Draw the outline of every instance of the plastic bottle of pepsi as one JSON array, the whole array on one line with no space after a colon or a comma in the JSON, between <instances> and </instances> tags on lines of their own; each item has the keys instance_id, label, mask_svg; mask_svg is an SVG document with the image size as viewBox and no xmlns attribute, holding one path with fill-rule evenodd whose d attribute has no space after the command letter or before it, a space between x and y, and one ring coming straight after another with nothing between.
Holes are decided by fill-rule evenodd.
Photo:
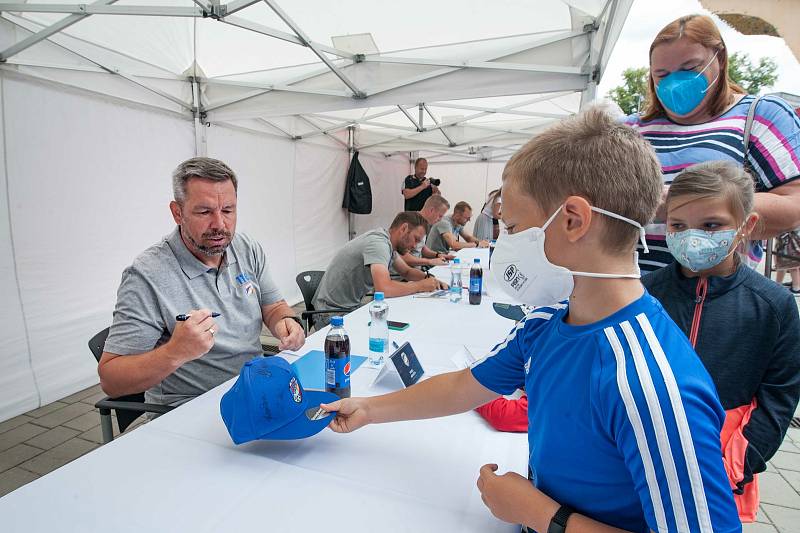
<instances>
[{"instance_id":1,"label":"plastic bottle of pepsi","mask_svg":"<svg viewBox=\"0 0 800 533\"><path fill-rule=\"evenodd\" d=\"M449 300L454 303L459 303L462 298L462 289L461 264L459 258L454 258L451 264L451 274L449 294Z\"/></svg>"},{"instance_id":2,"label":"plastic bottle of pepsi","mask_svg":"<svg viewBox=\"0 0 800 533\"><path fill-rule=\"evenodd\" d=\"M347 333L343 327L343 317L334 315L331 319L331 327L326 337L324 346L325 354L325 390L333 393L342 398L350 397L351 393L350 376L351 365L350 360L350 342Z\"/></svg>"},{"instance_id":3,"label":"plastic bottle of pepsi","mask_svg":"<svg viewBox=\"0 0 800 533\"><path fill-rule=\"evenodd\" d=\"M370 317L369 334L369 363L373 366L380 366L384 360L384 354L388 351L389 341L388 317L389 307L385 299L383 292L375 292L373 301L369 308Z\"/></svg>"},{"instance_id":4,"label":"plastic bottle of pepsi","mask_svg":"<svg viewBox=\"0 0 800 533\"><path fill-rule=\"evenodd\" d=\"M472 305L477 305L481 304L482 290L483 270L480 264L480 259L476 258L470 270L469 287L469 303Z\"/></svg>"}]
</instances>

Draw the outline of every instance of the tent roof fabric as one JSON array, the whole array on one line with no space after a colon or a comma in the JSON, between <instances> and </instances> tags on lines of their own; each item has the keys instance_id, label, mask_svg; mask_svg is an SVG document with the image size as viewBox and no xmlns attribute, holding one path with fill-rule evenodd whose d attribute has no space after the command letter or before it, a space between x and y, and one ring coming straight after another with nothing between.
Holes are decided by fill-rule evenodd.
<instances>
[{"instance_id":1,"label":"tent roof fabric","mask_svg":"<svg viewBox=\"0 0 800 533\"><path fill-rule=\"evenodd\" d=\"M65 4L60 0L33 0L26 3L0 0L0 69L178 114L202 123L221 124L297 140L326 136L346 146L349 138L358 150L387 153L415 151L442 160L503 159L549 123L576 112L582 105L594 99L594 92L633 0L556 0L533 2L467 0L432 2L409 0L401 8L387 0L283 2L263 0L98 0L90 4ZM353 43L349 50L333 47L334 37L338 43ZM375 42L361 53L357 52L370 38ZM345 36L366 33L370 36L350 39Z\"/></svg>"}]
</instances>

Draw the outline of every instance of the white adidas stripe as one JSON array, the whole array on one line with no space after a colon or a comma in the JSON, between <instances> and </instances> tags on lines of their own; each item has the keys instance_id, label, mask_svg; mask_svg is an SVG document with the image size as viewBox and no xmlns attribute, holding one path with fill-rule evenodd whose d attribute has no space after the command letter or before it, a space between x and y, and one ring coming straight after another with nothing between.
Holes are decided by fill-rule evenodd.
<instances>
[{"instance_id":1,"label":"white adidas stripe","mask_svg":"<svg viewBox=\"0 0 800 533\"><path fill-rule=\"evenodd\" d=\"M473 364L472 368L479 365L488 359L496 355L500 351L508 346L508 343L512 341L516 336L517 332L523 328L529 319L539 319L548 320L552 317L552 313L547 313L539 311L530 312L522 321L518 322L503 342L499 344L485 356Z\"/></svg>"},{"instance_id":2,"label":"white adidas stripe","mask_svg":"<svg viewBox=\"0 0 800 533\"><path fill-rule=\"evenodd\" d=\"M690 481L694 502L701 533L712 533L713 529L702 479L687 418L675 377L649 321L645 314L639 314L636 318L643 331L664 379L677 424L682 447Z\"/></svg>"},{"instance_id":3,"label":"white adidas stripe","mask_svg":"<svg viewBox=\"0 0 800 533\"><path fill-rule=\"evenodd\" d=\"M627 320L620 324L632 355L639 382L644 394L656 438L657 446L665 473L677 529L679 531L690 531L677 471L661 406L652 377L637 337L631 325Z\"/></svg>"},{"instance_id":4,"label":"white adidas stripe","mask_svg":"<svg viewBox=\"0 0 800 533\"><path fill-rule=\"evenodd\" d=\"M652 458L642 422L627 379L624 352L616 332L613 327L607 327L603 330L615 354L617 384L630 422L632 426L639 451L643 464L649 493L653 505L657 528L660 533L668 532L665 513L659 487L654 468Z\"/></svg>"}]
</instances>

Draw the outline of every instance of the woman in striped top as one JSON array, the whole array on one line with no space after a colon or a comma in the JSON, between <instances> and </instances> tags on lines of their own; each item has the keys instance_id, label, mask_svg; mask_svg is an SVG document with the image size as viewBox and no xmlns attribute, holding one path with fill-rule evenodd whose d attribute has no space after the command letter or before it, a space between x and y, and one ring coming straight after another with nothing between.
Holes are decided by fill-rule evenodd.
<instances>
[{"instance_id":1,"label":"woman in striped top","mask_svg":"<svg viewBox=\"0 0 800 533\"><path fill-rule=\"evenodd\" d=\"M750 132L748 147L744 147L745 125L748 113L755 100L727 76L728 60L727 49L713 20L704 15L689 15L675 20L660 31L650 47L650 70L647 98L643 112L629 116L625 122L639 131L653 146L661 163L666 191L675 176L683 169L697 163L714 160L727 160L748 167L756 184L755 210L763 221L752 236L756 239L770 238L800 224L800 118L786 102L774 95L758 99ZM673 262L666 243L663 207L648 228L649 254L639 249L641 271L651 271ZM751 245L750 256L755 262L761 260L761 247Z\"/></svg>"}]
</instances>

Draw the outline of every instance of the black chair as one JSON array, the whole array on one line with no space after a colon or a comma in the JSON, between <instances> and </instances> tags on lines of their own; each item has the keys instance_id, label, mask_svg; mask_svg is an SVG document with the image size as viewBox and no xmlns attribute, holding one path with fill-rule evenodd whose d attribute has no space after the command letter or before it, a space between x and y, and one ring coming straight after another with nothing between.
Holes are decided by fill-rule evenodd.
<instances>
[{"instance_id":1,"label":"black chair","mask_svg":"<svg viewBox=\"0 0 800 533\"><path fill-rule=\"evenodd\" d=\"M122 434L136 419L146 412L161 414L171 411L174 407L169 406L145 403L144 392L113 398L107 397L97 402L94 406L99 409L103 441L107 443L113 440L113 432L111 410L115 410L119 431ZM90 339L87 345L99 364L104 349L104 345L109 332L109 328L105 328Z\"/></svg>"},{"instance_id":2,"label":"black chair","mask_svg":"<svg viewBox=\"0 0 800 533\"><path fill-rule=\"evenodd\" d=\"M306 310L301 313L301 318L304 323L305 334L307 335L314 325L314 316L322 314L345 314L355 309L328 309L316 310L313 305L312 301L323 276L325 271L306 271L296 275L296 282L302 294Z\"/></svg>"}]
</instances>

